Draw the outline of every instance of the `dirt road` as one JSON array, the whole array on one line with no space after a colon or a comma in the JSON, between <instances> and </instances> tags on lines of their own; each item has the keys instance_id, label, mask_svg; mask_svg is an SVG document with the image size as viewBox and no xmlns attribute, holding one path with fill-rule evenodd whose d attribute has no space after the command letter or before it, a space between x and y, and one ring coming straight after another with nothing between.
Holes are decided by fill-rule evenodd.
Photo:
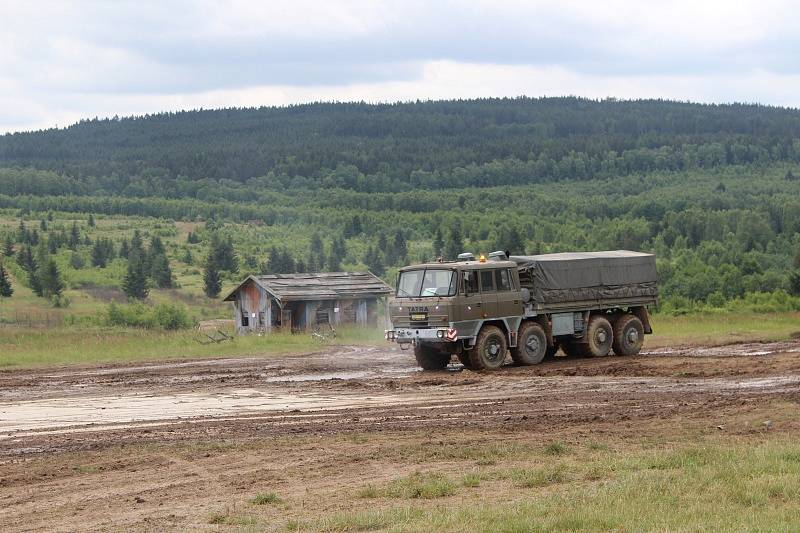
<instances>
[{"instance_id":1,"label":"dirt road","mask_svg":"<svg viewBox=\"0 0 800 533\"><path fill-rule=\"evenodd\" d=\"M122 443L181 442L219 437L250 439L292 434L324 434L446 427L517 427L543 429L569 424L672 416L678 413L713 410L766 397L796 399L800 393L800 341L779 343L683 348L655 351L633 358L557 359L535 367L508 367L496 373L474 373L453 363L447 372L419 372L409 351L371 347L343 347L309 355L269 359L249 358L188 361L141 365L10 371L0 373L0 458L58 451L93 450Z\"/></svg>"},{"instance_id":2,"label":"dirt road","mask_svg":"<svg viewBox=\"0 0 800 533\"><path fill-rule=\"evenodd\" d=\"M508 367L494 373L475 373L454 364L445 372L419 372L409 351L372 347L339 347L304 356L203 360L120 366L73 367L0 372L0 531L239 530L286 530L293 520L321 519L339 511L361 511L366 503L357 491L368 483L385 483L423 470L451 474L477 468L486 475L499 476L508 469L531 467L532 452L555 440L567 442L579 458L593 441L627 450L646 439L685 442L700 435L735 439L770 434L800 435L800 341L779 343L663 349L632 358L558 359L533 367ZM499 486L488 482L468 495L462 492L445 500L447 505L469 505L491 500ZM257 505L252 502L256 492L279 493L282 504ZM370 505L398 505L389 501L370 500Z\"/></svg>"}]
</instances>

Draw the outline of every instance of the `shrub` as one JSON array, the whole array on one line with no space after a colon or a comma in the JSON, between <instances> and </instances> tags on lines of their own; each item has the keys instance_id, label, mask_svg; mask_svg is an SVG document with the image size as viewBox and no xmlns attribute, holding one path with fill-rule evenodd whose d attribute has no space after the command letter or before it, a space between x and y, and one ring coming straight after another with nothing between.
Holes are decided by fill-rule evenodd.
<instances>
[{"instance_id":1,"label":"shrub","mask_svg":"<svg viewBox=\"0 0 800 533\"><path fill-rule=\"evenodd\" d=\"M163 329L170 330L186 329L192 326L192 322L189 317L185 307L172 304L158 304L154 310L156 323Z\"/></svg>"},{"instance_id":2,"label":"shrub","mask_svg":"<svg viewBox=\"0 0 800 533\"><path fill-rule=\"evenodd\" d=\"M172 304L159 304L152 308L140 302L136 302L127 305L109 304L106 317L106 322L108 326L131 327L150 329L159 328L169 330L185 329L192 326L192 322L183 306Z\"/></svg>"}]
</instances>

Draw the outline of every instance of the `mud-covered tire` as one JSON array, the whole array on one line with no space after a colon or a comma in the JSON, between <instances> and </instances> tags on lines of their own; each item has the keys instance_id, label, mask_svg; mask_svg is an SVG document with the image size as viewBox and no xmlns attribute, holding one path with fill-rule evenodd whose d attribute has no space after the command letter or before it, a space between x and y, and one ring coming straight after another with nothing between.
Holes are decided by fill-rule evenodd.
<instances>
[{"instance_id":1,"label":"mud-covered tire","mask_svg":"<svg viewBox=\"0 0 800 533\"><path fill-rule=\"evenodd\" d=\"M477 370L495 370L501 368L505 361L507 352L507 346L506 337L502 330L496 326L486 325L480 331L476 340L475 346L468 352L470 368Z\"/></svg>"},{"instance_id":2,"label":"mud-covered tire","mask_svg":"<svg viewBox=\"0 0 800 533\"><path fill-rule=\"evenodd\" d=\"M613 342L613 329L610 322L604 317L600 315L595 315L590 318L585 335L584 344L586 347L587 355L593 357L601 357L606 356L610 353Z\"/></svg>"},{"instance_id":3,"label":"mud-covered tire","mask_svg":"<svg viewBox=\"0 0 800 533\"><path fill-rule=\"evenodd\" d=\"M512 358L516 364L526 366L538 364L542 362L546 356L548 348L547 343L547 338L544 330L540 324L536 322L528 321L523 324L519 332L517 342L517 346L510 350Z\"/></svg>"},{"instance_id":4,"label":"mud-covered tire","mask_svg":"<svg viewBox=\"0 0 800 533\"><path fill-rule=\"evenodd\" d=\"M446 368L451 358L451 355L423 343L416 343L414 347L414 354L418 365L425 370L441 370Z\"/></svg>"},{"instance_id":5,"label":"mud-covered tire","mask_svg":"<svg viewBox=\"0 0 800 533\"><path fill-rule=\"evenodd\" d=\"M632 314L626 314L621 316L614 322L613 329L613 343L612 347L615 354L621 356L626 356L637 355L640 351L642 347L644 338L644 328L640 319Z\"/></svg>"}]
</instances>

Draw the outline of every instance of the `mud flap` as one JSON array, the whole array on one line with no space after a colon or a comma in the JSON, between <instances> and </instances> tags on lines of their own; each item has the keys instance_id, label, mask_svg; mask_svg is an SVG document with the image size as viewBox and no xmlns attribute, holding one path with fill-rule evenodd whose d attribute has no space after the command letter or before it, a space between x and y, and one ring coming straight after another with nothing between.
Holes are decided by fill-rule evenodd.
<instances>
[{"instance_id":1,"label":"mud flap","mask_svg":"<svg viewBox=\"0 0 800 533\"><path fill-rule=\"evenodd\" d=\"M645 307L635 307L630 310L642 322L643 328L645 334L652 334L653 332L650 321L649 317L649 313Z\"/></svg>"}]
</instances>

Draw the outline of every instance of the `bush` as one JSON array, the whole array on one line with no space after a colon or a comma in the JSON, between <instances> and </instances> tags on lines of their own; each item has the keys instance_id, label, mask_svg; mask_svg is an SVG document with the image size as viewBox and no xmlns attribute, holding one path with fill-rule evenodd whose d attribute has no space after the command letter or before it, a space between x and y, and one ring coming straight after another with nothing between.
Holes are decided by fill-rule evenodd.
<instances>
[{"instance_id":1,"label":"bush","mask_svg":"<svg viewBox=\"0 0 800 533\"><path fill-rule=\"evenodd\" d=\"M186 329L193 326L185 307L171 304L158 304L154 311L156 323L163 329L170 330Z\"/></svg>"},{"instance_id":2,"label":"bush","mask_svg":"<svg viewBox=\"0 0 800 533\"><path fill-rule=\"evenodd\" d=\"M106 322L108 326L131 327L150 329L158 329L173 330L189 328L193 325L184 306L170 304L159 304L152 308L140 302L136 302L128 305L109 304L106 317Z\"/></svg>"}]
</instances>

